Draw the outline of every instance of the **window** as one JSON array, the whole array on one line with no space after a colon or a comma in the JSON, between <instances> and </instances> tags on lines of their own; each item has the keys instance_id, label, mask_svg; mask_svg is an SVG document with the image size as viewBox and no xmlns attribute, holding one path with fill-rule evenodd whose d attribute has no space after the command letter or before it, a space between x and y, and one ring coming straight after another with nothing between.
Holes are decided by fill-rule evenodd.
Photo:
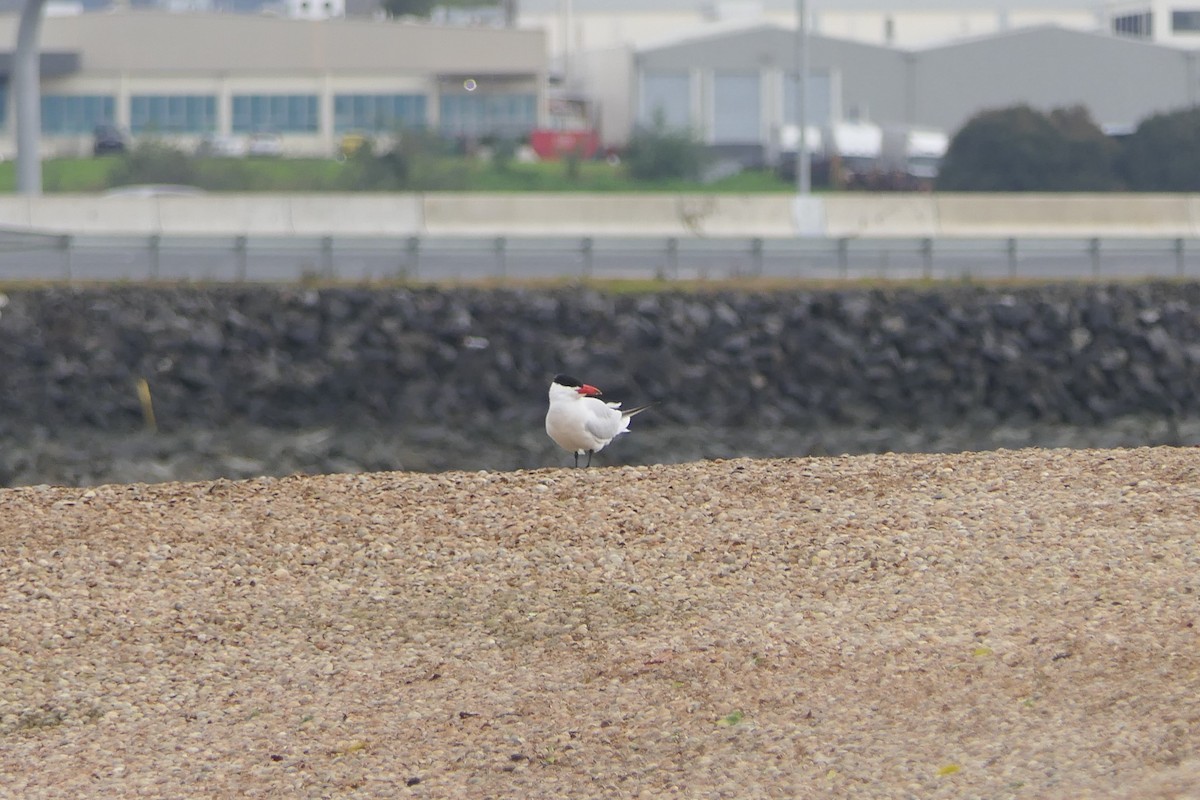
<instances>
[{"instance_id":1,"label":"window","mask_svg":"<svg viewBox=\"0 0 1200 800\"><path fill-rule=\"evenodd\" d=\"M1195 34L1200 33L1200 9L1193 10L1172 10L1172 32L1179 33Z\"/></svg>"},{"instance_id":2,"label":"window","mask_svg":"<svg viewBox=\"0 0 1200 800\"><path fill-rule=\"evenodd\" d=\"M445 134L456 136L499 136L507 138L517 138L527 135L537 124L537 97L533 94L445 94L440 97L440 127Z\"/></svg>"},{"instance_id":3,"label":"window","mask_svg":"<svg viewBox=\"0 0 1200 800\"><path fill-rule=\"evenodd\" d=\"M234 95L232 106L232 130L238 134L261 130L298 133L314 133L318 131L318 99L316 95Z\"/></svg>"},{"instance_id":4,"label":"window","mask_svg":"<svg viewBox=\"0 0 1200 800\"><path fill-rule=\"evenodd\" d=\"M177 133L210 133L216 131L216 100L214 96L198 95L132 95L130 103L130 129L135 134L146 132Z\"/></svg>"},{"instance_id":5,"label":"window","mask_svg":"<svg viewBox=\"0 0 1200 800\"><path fill-rule=\"evenodd\" d=\"M334 97L334 128L336 132L358 131L369 133L387 133L402 128L424 127L427 117L426 112L427 98L422 95L396 94L339 94Z\"/></svg>"},{"instance_id":6,"label":"window","mask_svg":"<svg viewBox=\"0 0 1200 800\"><path fill-rule=\"evenodd\" d=\"M1117 16L1113 18L1113 30L1115 34L1139 38L1151 38L1153 29L1153 12L1146 12Z\"/></svg>"},{"instance_id":7,"label":"window","mask_svg":"<svg viewBox=\"0 0 1200 800\"><path fill-rule=\"evenodd\" d=\"M725 73L719 72L714 74L713 91L713 143L759 143L762 118L759 74L755 73Z\"/></svg>"},{"instance_id":8,"label":"window","mask_svg":"<svg viewBox=\"0 0 1200 800\"><path fill-rule=\"evenodd\" d=\"M660 117L664 125L669 128L687 128L691 126L690 76L686 73L648 73L643 74L639 120L644 125L654 125Z\"/></svg>"},{"instance_id":9,"label":"window","mask_svg":"<svg viewBox=\"0 0 1200 800\"><path fill-rule=\"evenodd\" d=\"M98 124L111 124L115 117L115 99L110 95L75 95L43 94L40 99L41 121L42 133L52 135L91 134Z\"/></svg>"}]
</instances>

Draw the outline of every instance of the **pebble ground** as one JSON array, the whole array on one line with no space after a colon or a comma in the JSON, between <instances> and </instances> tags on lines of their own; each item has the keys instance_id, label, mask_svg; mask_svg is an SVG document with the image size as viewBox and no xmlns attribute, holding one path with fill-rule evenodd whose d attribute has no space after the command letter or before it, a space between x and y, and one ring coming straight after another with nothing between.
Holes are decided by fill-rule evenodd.
<instances>
[{"instance_id":1,"label":"pebble ground","mask_svg":"<svg viewBox=\"0 0 1200 800\"><path fill-rule=\"evenodd\" d=\"M386 473L205 482L0 490L0 797L817 798L1200 798L1200 450L1164 447L1128 450L1025 450L959 454L713 461L665 466L438 474Z\"/></svg>"}]
</instances>

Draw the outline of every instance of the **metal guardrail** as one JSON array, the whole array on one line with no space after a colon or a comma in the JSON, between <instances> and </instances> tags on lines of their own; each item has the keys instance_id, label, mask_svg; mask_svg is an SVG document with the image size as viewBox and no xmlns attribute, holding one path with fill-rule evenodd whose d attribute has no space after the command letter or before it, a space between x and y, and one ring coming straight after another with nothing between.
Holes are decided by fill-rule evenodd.
<instances>
[{"instance_id":1,"label":"metal guardrail","mask_svg":"<svg viewBox=\"0 0 1200 800\"><path fill-rule=\"evenodd\" d=\"M290 236L286 237L57 235L13 232L0 235L0 280L116 281L121 280L287 282L312 278L355 281L404 278L422 280L648 278L668 280L762 278L842 280L877 279L992 279L1176 277L1200 277L1200 238L837 238L497 237L487 238Z\"/></svg>"}]
</instances>

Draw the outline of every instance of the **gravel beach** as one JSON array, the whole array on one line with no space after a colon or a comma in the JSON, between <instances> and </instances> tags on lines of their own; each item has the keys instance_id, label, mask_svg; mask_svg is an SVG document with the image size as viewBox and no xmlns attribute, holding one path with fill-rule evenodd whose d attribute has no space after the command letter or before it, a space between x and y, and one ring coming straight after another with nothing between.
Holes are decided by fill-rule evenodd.
<instances>
[{"instance_id":1,"label":"gravel beach","mask_svg":"<svg viewBox=\"0 0 1200 800\"><path fill-rule=\"evenodd\" d=\"M875 455L502 472L376 473L202 482L0 489L0 796L18 798L159 797L700 798L1200 798L1200 473L1194 448L1156 447L1124 450L1012 450L944 455Z\"/></svg>"}]
</instances>

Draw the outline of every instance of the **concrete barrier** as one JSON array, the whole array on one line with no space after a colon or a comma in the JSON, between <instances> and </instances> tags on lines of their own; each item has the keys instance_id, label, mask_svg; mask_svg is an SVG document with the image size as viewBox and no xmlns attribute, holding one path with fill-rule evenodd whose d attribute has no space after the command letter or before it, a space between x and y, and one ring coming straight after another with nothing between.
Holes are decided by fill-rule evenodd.
<instances>
[{"instance_id":1,"label":"concrete barrier","mask_svg":"<svg viewBox=\"0 0 1200 800\"><path fill-rule=\"evenodd\" d=\"M588 194L428 193L424 197L425 234L435 236L684 236L695 235L683 223L674 194Z\"/></svg>"},{"instance_id":2,"label":"concrete barrier","mask_svg":"<svg viewBox=\"0 0 1200 800\"><path fill-rule=\"evenodd\" d=\"M656 194L428 194L424 195L425 232L432 236L563 236L748 237L791 237L795 232L790 195Z\"/></svg>"},{"instance_id":3,"label":"concrete barrier","mask_svg":"<svg viewBox=\"0 0 1200 800\"><path fill-rule=\"evenodd\" d=\"M1195 197L1182 194L1079 194L1074 193L988 194L964 194L933 195L941 235L948 237L1191 237L1197 234Z\"/></svg>"},{"instance_id":4,"label":"concrete barrier","mask_svg":"<svg viewBox=\"0 0 1200 800\"><path fill-rule=\"evenodd\" d=\"M165 235L264 235L412 236L422 233L420 201L418 195L353 194L305 194L301 195L223 195L215 203L212 196L154 198L159 208L160 232Z\"/></svg>"},{"instance_id":5,"label":"concrete barrier","mask_svg":"<svg viewBox=\"0 0 1200 800\"><path fill-rule=\"evenodd\" d=\"M28 211L29 227L36 230L46 230L85 234L130 234L137 235L155 231L158 227L157 207L141 198L122 197L104 198L85 198L57 195L48 195L28 199Z\"/></svg>"},{"instance_id":6,"label":"concrete barrier","mask_svg":"<svg viewBox=\"0 0 1200 800\"><path fill-rule=\"evenodd\" d=\"M822 195L825 215L825 235L835 238L912 238L933 237L938 235L937 214L932 196L921 194L883 193L876 194L858 193Z\"/></svg>"},{"instance_id":7,"label":"concrete barrier","mask_svg":"<svg viewBox=\"0 0 1200 800\"><path fill-rule=\"evenodd\" d=\"M292 235L383 236L410 236L423 234L422 209L419 194L313 194L301 195L229 193L225 194L176 196L150 196L50 195L38 197L0 197L0 226L43 233L61 233L103 235L288 236Z\"/></svg>"},{"instance_id":8,"label":"concrete barrier","mask_svg":"<svg viewBox=\"0 0 1200 800\"><path fill-rule=\"evenodd\" d=\"M1200 195L1193 194L1188 196L1189 206L1189 216L1191 224L1191 231L1190 235L1194 237L1200 237Z\"/></svg>"},{"instance_id":9,"label":"concrete barrier","mask_svg":"<svg viewBox=\"0 0 1200 800\"><path fill-rule=\"evenodd\" d=\"M206 195L173 197L147 198L148 202L155 204L159 211L160 227L154 232L169 235L254 235L287 236L299 233L293 225L289 196L230 194L215 196Z\"/></svg>"},{"instance_id":10,"label":"concrete barrier","mask_svg":"<svg viewBox=\"0 0 1200 800\"><path fill-rule=\"evenodd\" d=\"M10 196L0 196L0 226L8 228L30 229L30 198L22 196L8 195Z\"/></svg>"},{"instance_id":11,"label":"concrete barrier","mask_svg":"<svg viewBox=\"0 0 1200 800\"><path fill-rule=\"evenodd\" d=\"M340 235L357 236L414 236L424 233L423 213L420 194L363 194L355 193L335 196L322 194L292 196L290 200L292 224L296 231L319 230L324 229Z\"/></svg>"},{"instance_id":12,"label":"concrete barrier","mask_svg":"<svg viewBox=\"0 0 1200 800\"><path fill-rule=\"evenodd\" d=\"M847 193L814 195L807 199L802 221L797 212L795 195L494 193L360 194L211 194L189 196L150 196L50 195L38 197L0 196L0 226L37 233L105 235L467 237L518 237L789 238L800 235L822 238L992 238L1003 237L1200 238L1200 194L887 194Z\"/></svg>"},{"instance_id":13,"label":"concrete barrier","mask_svg":"<svg viewBox=\"0 0 1200 800\"><path fill-rule=\"evenodd\" d=\"M681 195L676 198L676 209L685 227L695 235L706 237L741 237L786 238L796 235L796 225L793 210L793 199L791 195L729 195L709 194L705 195Z\"/></svg>"}]
</instances>

